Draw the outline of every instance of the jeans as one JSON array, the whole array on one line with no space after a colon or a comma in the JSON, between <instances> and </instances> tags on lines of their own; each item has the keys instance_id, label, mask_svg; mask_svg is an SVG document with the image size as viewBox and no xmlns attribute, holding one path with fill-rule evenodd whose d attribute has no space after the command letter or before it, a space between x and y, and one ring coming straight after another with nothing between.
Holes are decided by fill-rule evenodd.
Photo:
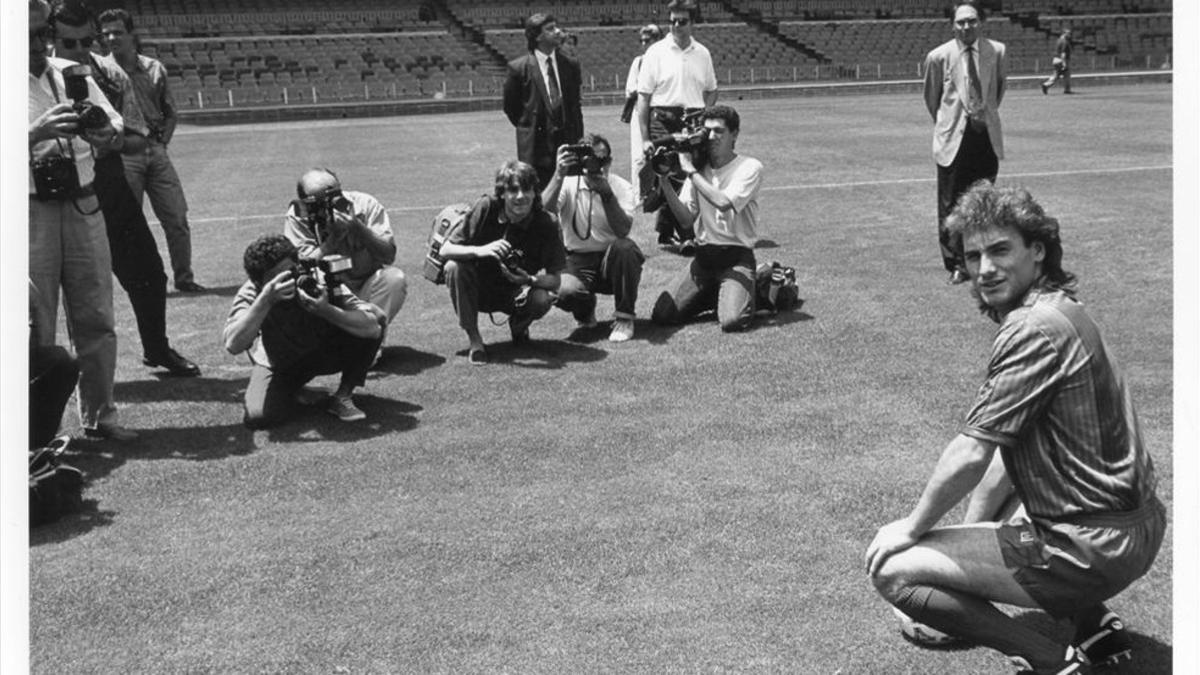
<instances>
[{"instance_id":1,"label":"jeans","mask_svg":"<svg viewBox=\"0 0 1200 675\"><path fill-rule=\"evenodd\" d=\"M625 237L613 242L605 251L587 252L573 252L568 254L566 271L562 274L557 305L564 310L572 312L577 319L582 320L590 317L596 306L596 293L613 294L616 317L624 319L633 319L634 315L644 256L635 242Z\"/></svg>"},{"instance_id":2,"label":"jeans","mask_svg":"<svg viewBox=\"0 0 1200 675\"><path fill-rule=\"evenodd\" d=\"M716 309L718 321L722 330L726 332L746 329L750 324L754 314L756 261L753 250L745 247L700 245L688 269L678 279L673 290L663 292L656 302L651 319L654 323L670 325L679 324L705 311Z\"/></svg>"},{"instance_id":3,"label":"jeans","mask_svg":"<svg viewBox=\"0 0 1200 675\"><path fill-rule=\"evenodd\" d=\"M143 151L123 155L127 181L138 203L143 204L143 195L148 195L152 208L164 231L174 276L174 285L195 281L192 266L191 235L187 217L187 204L180 180L164 145L156 141L149 141Z\"/></svg>"}]
</instances>

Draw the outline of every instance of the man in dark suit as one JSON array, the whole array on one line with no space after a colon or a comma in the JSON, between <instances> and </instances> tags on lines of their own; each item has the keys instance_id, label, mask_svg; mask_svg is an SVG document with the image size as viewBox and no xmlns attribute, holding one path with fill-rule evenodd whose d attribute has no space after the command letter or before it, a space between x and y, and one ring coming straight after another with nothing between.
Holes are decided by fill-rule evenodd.
<instances>
[{"instance_id":1,"label":"man in dark suit","mask_svg":"<svg viewBox=\"0 0 1200 675\"><path fill-rule=\"evenodd\" d=\"M535 167L540 186L545 186L554 173L558 145L571 143L583 136L583 124L581 108L581 71L578 62L558 50L566 38L566 33L558 27L556 20L551 14L535 13L525 21L525 32L529 54L510 61L504 89L504 112L515 128L518 159Z\"/></svg>"}]
</instances>

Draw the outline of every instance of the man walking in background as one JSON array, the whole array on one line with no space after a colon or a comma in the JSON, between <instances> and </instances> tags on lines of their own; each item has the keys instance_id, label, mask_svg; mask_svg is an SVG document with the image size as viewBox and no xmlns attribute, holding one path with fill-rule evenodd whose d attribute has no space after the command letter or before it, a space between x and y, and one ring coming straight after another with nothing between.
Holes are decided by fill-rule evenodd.
<instances>
[{"instance_id":1,"label":"man walking in background","mask_svg":"<svg viewBox=\"0 0 1200 675\"><path fill-rule=\"evenodd\" d=\"M148 128L145 148L138 152L124 152L123 157L128 184L140 204L144 194L149 196L152 208L164 231L174 276L174 287L181 292L201 292L207 290L195 281L192 266L191 234L187 218L187 204L180 180L167 151L175 130L177 119L174 101L167 83L167 71L161 62L137 53L133 19L124 9L109 9L100 14L101 31L115 60L131 79L136 100Z\"/></svg>"},{"instance_id":2,"label":"man walking in background","mask_svg":"<svg viewBox=\"0 0 1200 675\"><path fill-rule=\"evenodd\" d=\"M924 100L934 122L933 155L937 165L937 208L939 243L945 268L950 274L950 282L955 284L967 281L961 243L946 230L945 221L959 197L967 188L980 179L995 181L1003 154L1002 130L998 110L1005 92L1005 47L1002 43L980 37L985 16L972 0L957 3L953 17L954 38L931 51L925 59Z\"/></svg>"},{"instance_id":3,"label":"man walking in background","mask_svg":"<svg viewBox=\"0 0 1200 675\"><path fill-rule=\"evenodd\" d=\"M1055 44L1055 55L1052 60L1053 72L1051 76L1041 84L1042 94L1047 94L1050 88L1054 86L1061 76L1064 83L1064 94L1072 94L1070 64L1071 54L1073 47L1071 42L1072 30L1066 26Z\"/></svg>"}]
</instances>

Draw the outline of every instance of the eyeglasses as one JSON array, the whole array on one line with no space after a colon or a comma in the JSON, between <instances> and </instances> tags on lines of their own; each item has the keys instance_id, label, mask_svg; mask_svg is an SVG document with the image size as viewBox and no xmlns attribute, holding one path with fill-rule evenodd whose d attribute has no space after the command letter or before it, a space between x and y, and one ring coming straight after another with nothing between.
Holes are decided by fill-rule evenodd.
<instances>
[{"instance_id":1,"label":"eyeglasses","mask_svg":"<svg viewBox=\"0 0 1200 675\"><path fill-rule=\"evenodd\" d=\"M691 22L691 18L671 18L670 21L671 25L676 26L688 26Z\"/></svg>"},{"instance_id":2,"label":"eyeglasses","mask_svg":"<svg viewBox=\"0 0 1200 675\"><path fill-rule=\"evenodd\" d=\"M77 44L85 48L90 48L96 40L94 37L89 36L77 39L71 38L58 38L66 49L75 49Z\"/></svg>"}]
</instances>

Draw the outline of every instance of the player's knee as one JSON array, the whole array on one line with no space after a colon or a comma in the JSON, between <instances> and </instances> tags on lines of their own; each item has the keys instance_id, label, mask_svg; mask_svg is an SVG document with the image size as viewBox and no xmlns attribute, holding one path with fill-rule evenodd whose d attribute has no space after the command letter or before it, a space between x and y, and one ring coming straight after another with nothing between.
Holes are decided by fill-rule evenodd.
<instances>
[{"instance_id":1,"label":"player's knee","mask_svg":"<svg viewBox=\"0 0 1200 675\"><path fill-rule=\"evenodd\" d=\"M903 565L894 556L887 559L876 573L870 579L880 595L890 603L895 604L904 593L905 589L913 585L913 580Z\"/></svg>"}]
</instances>

